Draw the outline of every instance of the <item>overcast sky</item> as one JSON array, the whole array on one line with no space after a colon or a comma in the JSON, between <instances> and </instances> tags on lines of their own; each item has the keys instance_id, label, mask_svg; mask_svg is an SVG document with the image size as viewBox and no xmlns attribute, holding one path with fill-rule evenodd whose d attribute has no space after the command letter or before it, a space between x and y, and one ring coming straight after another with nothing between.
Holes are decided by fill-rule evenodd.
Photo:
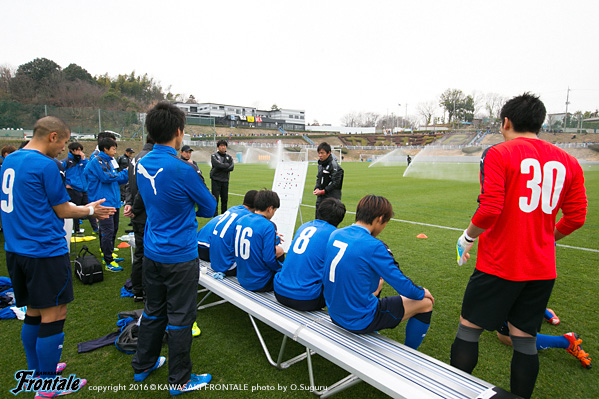
<instances>
[{"instance_id":1,"label":"overcast sky","mask_svg":"<svg viewBox=\"0 0 599 399\"><path fill-rule=\"evenodd\" d=\"M282 108L305 109L307 122L339 124L342 116L350 112L405 113L416 116L419 103L438 100L440 94L448 88L460 89L466 94L498 93L508 98L528 90L540 94L550 113L564 112L568 86L571 90L569 111L599 109L599 53L597 49L599 0L431 0L359 1L351 0L283 1L200 1L54 0L12 1L0 0L0 63L15 67L41 57L51 59L64 68L74 62L95 75L105 74L146 73L174 93L193 94L198 101L251 106L268 109L275 103Z\"/></svg>"}]
</instances>

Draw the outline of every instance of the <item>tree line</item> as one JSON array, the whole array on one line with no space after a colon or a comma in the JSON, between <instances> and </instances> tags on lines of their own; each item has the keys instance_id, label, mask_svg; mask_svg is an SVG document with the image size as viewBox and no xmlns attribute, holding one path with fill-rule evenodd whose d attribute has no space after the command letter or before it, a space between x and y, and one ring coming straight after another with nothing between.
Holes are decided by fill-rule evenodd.
<instances>
[{"instance_id":1,"label":"tree line","mask_svg":"<svg viewBox=\"0 0 599 399\"><path fill-rule=\"evenodd\" d=\"M113 78L106 73L99 76L93 76L84 68L74 63L63 68L54 61L44 58L37 58L32 61L21 65L14 69L6 65L0 67L0 102L16 102L24 104L42 104L60 107L87 108L98 108L117 111L132 111L139 112L144 111L156 102L163 100L179 101L183 100L182 95L170 93L170 88L165 91L160 84L147 74L139 75L134 71L129 74L120 74Z\"/></svg>"},{"instance_id":2,"label":"tree line","mask_svg":"<svg viewBox=\"0 0 599 399\"><path fill-rule=\"evenodd\" d=\"M378 129L390 129L397 127L413 128L420 126L435 124L450 124L454 126L460 123L471 123L475 119L480 119L484 121L486 127L497 127L499 123L499 114L503 105L509 99L496 93L475 93L467 95L458 89L446 89L437 100L420 103L415 107L417 115L409 115L405 118L394 113L383 115L372 112L351 112L343 116L341 121L344 126L353 127L369 127L374 126ZM565 118L559 119L549 116L548 124L550 129L560 129L566 127L575 127L583 119L597 116L597 110L584 112L578 111L568 114Z\"/></svg>"}]
</instances>

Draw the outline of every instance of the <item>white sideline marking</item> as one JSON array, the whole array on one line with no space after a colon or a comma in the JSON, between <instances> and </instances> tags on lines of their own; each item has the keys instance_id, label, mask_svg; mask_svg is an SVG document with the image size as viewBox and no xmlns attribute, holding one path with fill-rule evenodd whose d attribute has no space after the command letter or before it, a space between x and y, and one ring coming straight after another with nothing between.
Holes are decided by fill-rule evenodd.
<instances>
[{"instance_id":1,"label":"white sideline marking","mask_svg":"<svg viewBox=\"0 0 599 399\"><path fill-rule=\"evenodd\" d=\"M424 226L437 228L456 231L463 231L463 229L431 224L424 223L412 221L397 219L392 218L391 220L393 221ZM599 250L595 249L581 247L577 247L568 245L561 244L557 244L558 247L573 249L591 252L599 253ZM303 204L303 203L299 205L306 207L315 208L315 205ZM228 194L239 196L244 196L244 195L233 193ZM351 214L355 214L355 212L348 211L345 213Z\"/></svg>"}]
</instances>

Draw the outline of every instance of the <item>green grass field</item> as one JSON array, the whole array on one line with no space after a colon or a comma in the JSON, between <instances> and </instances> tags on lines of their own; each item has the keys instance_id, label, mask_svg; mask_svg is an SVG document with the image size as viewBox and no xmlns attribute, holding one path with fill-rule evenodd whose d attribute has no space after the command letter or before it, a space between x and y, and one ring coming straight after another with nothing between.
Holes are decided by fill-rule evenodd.
<instances>
[{"instance_id":1,"label":"green grass field","mask_svg":"<svg viewBox=\"0 0 599 399\"><path fill-rule=\"evenodd\" d=\"M345 175L343 198L348 210L353 212L359 199L367 194L383 195L392 201L395 213L394 219L379 237L391 247L404 273L431 291L436 300L431 328L419 350L447 363L457 326L463 292L474 265L474 260L459 268L455 259L455 242L477 208L478 183L402 178L404 167L367 167L367 163L344 163ZM116 330L117 312L142 307L130 298L120 298L120 289L130 273L130 253L123 249L125 271L120 273L104 272L104 282L89 286L74 281L75 300L69 307L65 330L66 336L62 358L69 365L65 372L89 379L88 386L72 397L82 398L167 398L168 392L158 390L150 391L151 384L167 384L167 367L160 368L141 384L133 384L131 357L110 346L85 354L77 354L77 343L101 337ZM221 389L187 394L191 397L219 398L248 397L263 398L311 398L312 394L300 388L309 385L306 363L299 363L284 371L277 370L268 364L247 316L232 305L226 304L198 312L198 323L203 333L193 341L192 354L195 372L210 372L213 376L212 387ZM574 330L584 339L583 348L593 356L599 353L599 321L596 303L599 281L597 270L599 253L599 171L586 172L586 184L589 201L589 213L584 227L559 243L575 247L592 249L596 252L564 247L557 247L558 276L550 303L563 322L558 326L543 325L542 333L559 335ZM584 370L579 361L560 348L540 352L540 370L534 398L599 398L596 370ZM499 343L494 332L485 332L481 338L479 363L473 374L508 390L511 349ZM2 363L4 372L0 373L1 397L10 397L8 390L15 386L14 372L27 366L20 338L21 320L2 320L1 325L0 344L3 349ZM230 194L242 194L250 189L271 188L274 171L263 166L239 164L231 175ZM317 386L331 384L346 375L345 371L315 355L314 366ZM311 220L314 214L312 189L317 167L310 165L302 207L303 221ZM364 382L334 396L338 398L377 398L385 396ZM280 342L280 334L260 323L267 344L276 355ZM380 332L400 342L404 340L403 324L396 329ZM292 343L286 347L289 358L304 351L299 345ZM4 254L0 254L0 275L8 277ZM230 195L230 206L240 204L242 196ZM394 289L386 285L382 295L395 295ZM342 227L352 223L354 215L348 213ZM119 237L127 227L127 218L122 218ZM98 239L88 245L98 253ZM210 171L206 165L201 165L205 177ZM111 391L101 392L91 390L103 387ZM428 239L415 238L420 233L426 234ZM84 222L85 231L90 232L89 222ZM201 218L198 223L202 225L207 221Z\"/></svg>"}]
</instances>

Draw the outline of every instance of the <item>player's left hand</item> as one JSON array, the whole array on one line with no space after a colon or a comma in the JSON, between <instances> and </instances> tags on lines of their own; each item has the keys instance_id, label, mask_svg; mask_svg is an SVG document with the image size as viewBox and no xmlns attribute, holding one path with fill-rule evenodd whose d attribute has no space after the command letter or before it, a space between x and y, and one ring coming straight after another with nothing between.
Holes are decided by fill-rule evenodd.
<instances>
[{"instance_id":1,"label":"player's left hand","mask_svg":"<svg viewBox=\"0 0 599 399\"><path fill-rule=\"evenodd\" d=\"M460 237L457 242L456 248L457 252L457 261L459 266L465 264L470 257L469 251L472 247L475 240L467 236L466 229Z\"/></svg>"}]
</instances>

